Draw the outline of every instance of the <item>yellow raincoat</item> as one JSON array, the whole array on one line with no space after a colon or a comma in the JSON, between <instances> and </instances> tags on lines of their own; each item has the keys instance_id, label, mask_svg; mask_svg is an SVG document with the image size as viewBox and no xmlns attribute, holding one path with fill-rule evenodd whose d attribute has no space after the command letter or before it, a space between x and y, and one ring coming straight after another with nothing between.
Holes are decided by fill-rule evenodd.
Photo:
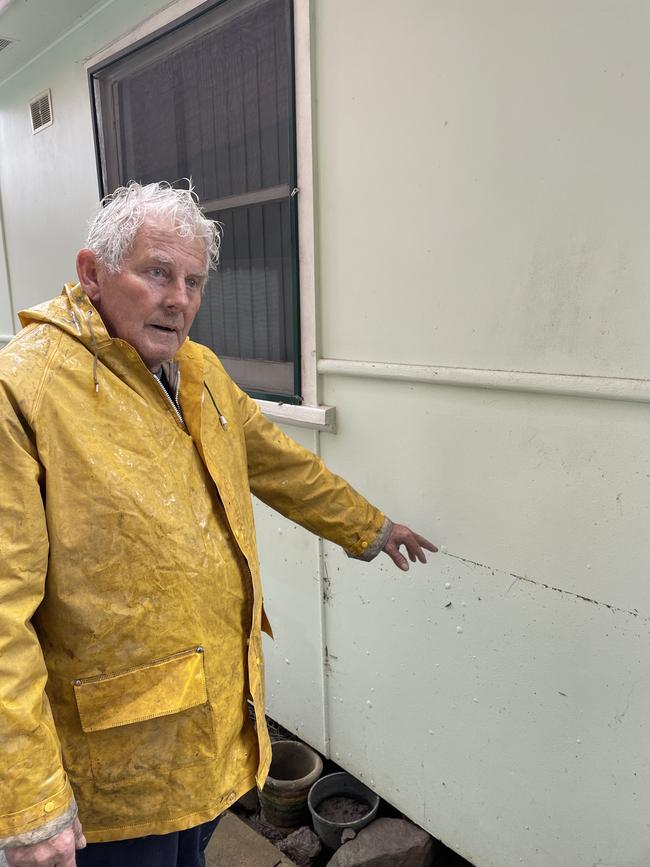
<instances>
[{"instance_id":1,"label":"yellow raincoat","mask_svg":"<svg viewBox=\"0 0 650 867\"><path fill-rule=\"evenodd\" d=\"M73 791L88 841L97 842L182 830L211 819L267 776L271 749L265 726L261 637L262 597L250 491L283 514L359 556L377 546L385 516L260 414L256 404L233 383L212 351L187 340L175 358L180 374L181 417L131 345L111 338L81 287L68 284L60 297L21 314L24 329L0 354L0 571L0 838L21 838L74 810ZM259 725L256 734L248 719L246 699L251 695Z\"/></svg>"}]
</instances>

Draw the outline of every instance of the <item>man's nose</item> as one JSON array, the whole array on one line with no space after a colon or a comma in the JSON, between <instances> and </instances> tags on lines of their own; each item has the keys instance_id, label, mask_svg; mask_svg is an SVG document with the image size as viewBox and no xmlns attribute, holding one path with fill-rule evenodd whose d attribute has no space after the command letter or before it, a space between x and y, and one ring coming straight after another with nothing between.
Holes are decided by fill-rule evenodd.
<instances>
[{"instance_id":1,"label":"man's nose","mask_svg":"<svg viewBox=\"0 0 650 867\"><path fill-rule=\"evenodd\" d=\"M182 308L187 305L189 298L189 292L184 278L180 277L176 277L168 282L165 299L166 306L176 308Z\"/></svg>"}]
</instances>

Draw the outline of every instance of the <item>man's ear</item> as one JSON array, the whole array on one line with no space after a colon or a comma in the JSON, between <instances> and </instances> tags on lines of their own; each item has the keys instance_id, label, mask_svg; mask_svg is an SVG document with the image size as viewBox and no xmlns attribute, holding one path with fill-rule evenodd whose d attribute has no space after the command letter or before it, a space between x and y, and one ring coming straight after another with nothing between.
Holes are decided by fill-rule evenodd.
<instances>
[{"instance_id":1,"label":"man's ear","mask_svg":"<svg viewBox=\"0 0 650 867\"><path fill-rule=\"evenodd\" d=\"M100 299L100 288L98 270L98 265L96 254L90 249L84 248L78 252L76 259L76 269L80 285L94 304L98 303Z\"/></svg>"}]
</instances>

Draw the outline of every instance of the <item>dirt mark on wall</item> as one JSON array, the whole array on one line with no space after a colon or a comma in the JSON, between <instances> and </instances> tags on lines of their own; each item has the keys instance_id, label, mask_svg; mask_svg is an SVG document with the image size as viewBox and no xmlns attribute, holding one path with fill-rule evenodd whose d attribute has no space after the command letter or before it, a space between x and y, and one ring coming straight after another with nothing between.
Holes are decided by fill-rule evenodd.
<instances>
[{"instance_id":1,"label":"dirt mark on wall","mask_svg":"<svg viewBox=\"0 0 650 867\"><path fill-rule=\"evenodd\" d=\"M457 555L446 552L446 555L462 562L488 570L494 575L498 573L505 575L509 575L513 580L505 593L509 593L513 586L520 581L526 582L550 591L580 600L586 603L604 607L615 613L620 613L632 616L639 619L644 622L650 622L650 617L646 617L640 616L637 609L624 609L605 602L602 602L586 596L551 585L539 580L526 576L511 572L507 572L473 560Z\"/></svg>"}]
</instances>

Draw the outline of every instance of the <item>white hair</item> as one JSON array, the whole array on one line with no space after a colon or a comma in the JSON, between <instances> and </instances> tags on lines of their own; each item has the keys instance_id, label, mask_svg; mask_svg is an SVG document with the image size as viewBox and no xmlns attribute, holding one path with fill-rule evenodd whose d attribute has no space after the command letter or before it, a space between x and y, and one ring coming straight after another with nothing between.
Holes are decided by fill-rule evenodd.
<instances>
[{"instance_id":1,"label":"white hair","mask_svg":"<svg viewBox=\"0 0 650 867\"><path fill-rule=\"evenodd\" d=\"M149 217L168 218L174 225L179 235L184 238L204 240L208 268L217 266L221 237L221 226L218 222L206 219L198 205L198 199L190 179L188 189L176 189L166 182L160 182L143 185L133 181L126 186L120 187L102 200L100 209L90 224L86 244L96 255L99 262L110 272L119 271L126 256L132 248L138 230Z\"/></svg>"}]
</instances>

